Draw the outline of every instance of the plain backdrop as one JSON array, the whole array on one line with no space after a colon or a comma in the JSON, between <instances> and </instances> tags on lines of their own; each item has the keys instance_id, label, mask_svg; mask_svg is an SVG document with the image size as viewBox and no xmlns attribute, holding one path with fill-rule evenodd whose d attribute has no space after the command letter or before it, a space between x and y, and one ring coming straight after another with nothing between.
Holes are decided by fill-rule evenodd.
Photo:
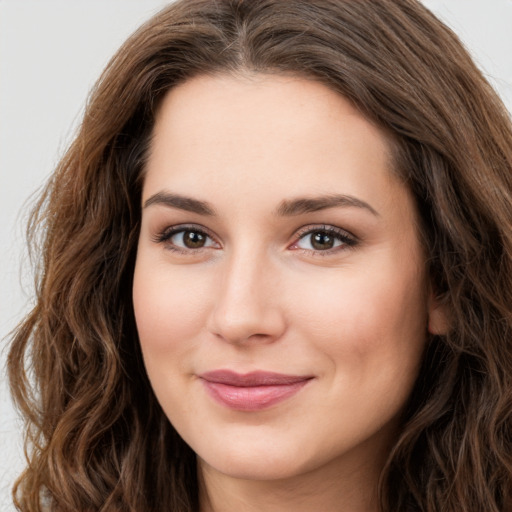
<instances>
[{"instance_id":1,"label":"plain backdrop","mask_svg":"<svg viewBox=\"0 0 512 512\"><path fill-rule=\"evenodd\" d=\"M0 0L0 336L2 340L0 358L0 511L15 511L10 499L10 488L15 477L23 467L21 422L17 419L9 398L4 367L8 333L30 307L32 278L24 244L24 227L31 198L49 175L70 141L77 126L89 90L113 53L134 29L169 2L158 0ZM512 112L512 0L424 0L425 4L458 33L486 75Z\"/></svg>"}]
</instances>

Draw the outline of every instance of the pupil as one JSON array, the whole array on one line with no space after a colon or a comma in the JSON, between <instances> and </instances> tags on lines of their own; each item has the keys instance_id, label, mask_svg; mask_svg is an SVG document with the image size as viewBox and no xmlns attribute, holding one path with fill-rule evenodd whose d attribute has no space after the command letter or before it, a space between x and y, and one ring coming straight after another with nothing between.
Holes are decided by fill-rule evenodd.
<instances>
[{"instance_id":1,"label":"pupil","mask_svg":"<svg viewBox=\"0 0 512 512\"><path fill-rule=\"evenodd\" d=\"M186 247L191 248L200 248L204 246L205 242L205 236L200 233L191 231L187 231L184 235L184 243Z\"/></svg>"},{"instance_id":2,"label":"pupil","mask_svg":"<svg viewBox=\"0 0 512 512\"><path fill-rule=\"evenodd\" d=\"M324 250L332 248L334 244L334 239L328 234L324 232L318 232L313 235L312 240L312 246L316 249Z\"/></svg>"}]
</instances>

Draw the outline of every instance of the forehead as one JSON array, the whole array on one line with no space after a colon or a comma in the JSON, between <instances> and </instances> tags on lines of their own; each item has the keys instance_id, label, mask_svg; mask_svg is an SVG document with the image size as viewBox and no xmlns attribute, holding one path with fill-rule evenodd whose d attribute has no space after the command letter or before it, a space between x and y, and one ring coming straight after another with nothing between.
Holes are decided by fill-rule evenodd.
<instances>
[{"instance_id":1,"label":"forehead","mask_svg":"<svg viewBox=\"0 0 512 512\"><path fill-rule=\"evenodd\" d=\"M220 139L227 135L240 139L250 136L253 143L259 140L267 142L273 136L278 144L284 138L290 140L305 135L314 141L314 133L325 139L325 131L336 125L340 136L340 120L351 127L342 134L345 140L351 131L356 138L362 130L383 153L388 153L388 145L383 132L363 116L356 107L341 95L317 81L296 76L255 73L235 76L225 74L213 75L201 75L191 79L170 90L165 97L156 117L155 135L170 135L173 130L186 134L193 143L196 136L205 142L215 136Z\"/></svg>"},{"instance_id":2,"label":"forehead","mask_svg":"<svg viewBox=\"0 0 512 512\"><path fill-rule=\"evenodd\" d=\"M241 77L225 75L196 77L171 90L164 99L157 115L151 149L146 169L144 197L164 189L189 195L191 190L200 196L227 198L226 193L236 191L247 198L259 195L267 200L281 201L284 195L291 197L306 194L344 193L360 197L368 202L382 203L394 195L394 189L403 186L394 176L389 140L380 129L370 122L345 98L318 82L296 77L255 74Z\"/></svg>"}]
</instances>

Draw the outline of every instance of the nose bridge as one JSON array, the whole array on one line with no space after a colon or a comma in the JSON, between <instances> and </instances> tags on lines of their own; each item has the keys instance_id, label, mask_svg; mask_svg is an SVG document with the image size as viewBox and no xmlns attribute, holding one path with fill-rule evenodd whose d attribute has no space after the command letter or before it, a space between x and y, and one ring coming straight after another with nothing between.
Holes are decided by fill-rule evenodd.
<instances>
[{"instance_id":1,"label":"nose bridge","mask_svg":"<svg viewBox=\"0 0 512 512\"><path fill-rule=\"evenodd\" d=\"M249 339L272 340L279 336L284 328L284 319L275 299L276 272L272 263L263 251L258 251L248 244L238 248L226 257L219 279L220 284L212 314L211 329L214 333L227 341L234 342L241 342Z\"/></svg>"}]
</instances>

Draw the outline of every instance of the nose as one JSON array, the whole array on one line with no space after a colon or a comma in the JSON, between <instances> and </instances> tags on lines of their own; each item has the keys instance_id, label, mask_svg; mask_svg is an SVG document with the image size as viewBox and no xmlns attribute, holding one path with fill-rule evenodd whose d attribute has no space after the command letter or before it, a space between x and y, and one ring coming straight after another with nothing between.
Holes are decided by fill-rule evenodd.
<instances>
[{"instance_id":1,"label":"nose","mask_svg":"<svg viewBox=\"0 0 512 512\"><path fill-rule=\"evenodd\" d=\"M231 343L257 342L262 343L272 342L280 338L286 329L286 323L284 313L279 300L279 288L280 284L279 273L265 258L255 258L254 254L248 255L234 255L225 262L222 270L219 274L219 291L209 319L208 327L211 333L225 341Z\"/></svg>"}]
</instances>

